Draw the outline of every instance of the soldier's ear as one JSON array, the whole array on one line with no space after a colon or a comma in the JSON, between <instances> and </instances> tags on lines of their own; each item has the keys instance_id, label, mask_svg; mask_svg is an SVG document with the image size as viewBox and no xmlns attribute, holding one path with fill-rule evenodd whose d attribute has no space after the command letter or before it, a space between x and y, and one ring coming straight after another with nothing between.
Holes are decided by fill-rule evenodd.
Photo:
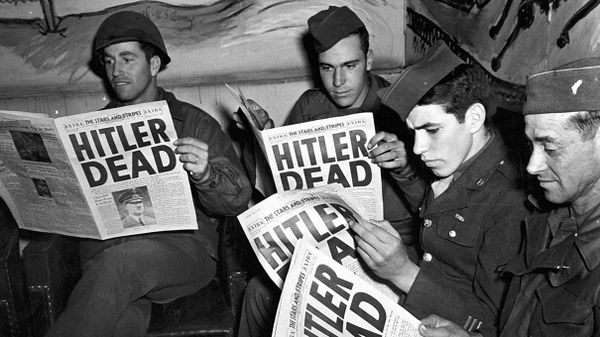
<instances>
[{"instance_id":1,"label":"soldier's ear","mask_svg":"<svg viewBox=\"0 0 600 337\"><path fill-rule=\"evenodd\" d=\"M158 55L155 55L151 57L150 62L150 68L152 77L155 77L158 73L160 69L162 61Z\"/></svg>"},{"instance_id":2,"label":"soldier's ear","mask_svg":"<svg viewBox=\"0 0 600 337\"><path fill-rule=\"evenodd\" d=\"M465 123L468 123L469 129L473 134L479 131L483 128L485 124L486 114L486 110L482 103L474 103L468 108L465 114Z\"/></svg>"},{"instance_id":3,"label":"soldier's ear","mask_svg":"<svg viewBox=\"0 0 600 337\"><path fill-rule=\"evenodd\" d=\"M366 70L369 71L371 70L373 61L373 56L374 54L372 50L373 49L369 49L366 55Z\"/></svg>"}]
</instances>

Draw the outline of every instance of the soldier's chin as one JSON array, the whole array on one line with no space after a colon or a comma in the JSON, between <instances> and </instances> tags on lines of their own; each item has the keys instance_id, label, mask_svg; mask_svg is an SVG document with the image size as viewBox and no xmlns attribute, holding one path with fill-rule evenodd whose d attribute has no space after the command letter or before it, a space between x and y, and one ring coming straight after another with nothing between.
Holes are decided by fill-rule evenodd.
<instances>
[{"instance_id":1,"label":"soldier's chin","mask_svg":"<svg viewBox=\"0 0 600 337\"><path fill-rule=\"evenodd\" d=\"M544 193L544 196L547 201L552 203L555 204L562 204L567 202L566 198L552 190L543 189Z\"/></svg>"},{"instance_id":2,"label":"soldier's chin","mask_svg":"<svg viewBox=\"0 0 600 337\"><path fill-rule=\"evenodd\" d=\"M334 101L336 105L340 108L347 108L351 107L354 102L351 98L345 97L341 98L334 98Z\"/></svg>"}]
</instances>

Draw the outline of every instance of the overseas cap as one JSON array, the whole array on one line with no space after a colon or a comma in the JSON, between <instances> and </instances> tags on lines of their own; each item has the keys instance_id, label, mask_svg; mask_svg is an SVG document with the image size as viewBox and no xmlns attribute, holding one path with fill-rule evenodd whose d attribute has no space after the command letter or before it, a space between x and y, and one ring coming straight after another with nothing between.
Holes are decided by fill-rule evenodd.
<instances>
[{"instance_id":1,"label":"overseas cap","mask_svg":"<svg viewBox=\"0 0 600 337\"><path fill-rule=\"evenodd\" d=\"M130 41L137 41L151 44L156 47L162 62L165 67L171 60L167 53L165 45L159 30L153 22L149 18L142 14L131 11L121 11L113 14L104 20L97 32L94 41L94 53L99 53L106 47L113 44Z\"/></svg>"},{"instance_id":2,"label":"overseas cap","mask_svg":"<svg viewBox=\"0 0 600 337\"><path fill-rule=\"evenodd\" d=\"M327 50L333 46L338 42L365 25L355 13L346 6L340 7L330 6L327 10L321 11L309 18L307 22L309 31L314 39L316 52L320 53Z\"/></svg>"},{"instance_id":3,"label":"overseas cap","mask_svg":"<svg viewBox=\"0 0 600 337\"><path fill-rule=\"evenodd\" d=\"M528 77L526 84L526 91L527 99L522 111L524 115L534 114L559 113L581 111L600 110L600 58L596 57L577 60L559 67L553 70L539 73Z\"/></svg>"},{"instance_id":4,"label":"overseas cap","mask_svg":"<svg viewBox=\"0 0 600 337\"><path fill-rule=\"evenodd\" d=\"M443 41L438 40L419 61L405 68L400 74L397 80L389 87L379 90L378 95L382 98L382 103L394 110L400 116L402 120L406 120L411 111L425 94L449 74L458 66L465 63L459 57L455 55Z\"/></svg>"},{"instance_id":5,"label":"overseas cap","mask_svg":"<svg viewBox=\"0 0 600 337\"><path fill-rule=\"evenodd\" d=\"M121 204L142 202L144 200L142 192L138 189L137 188L134 188L127 190L119 197L119 201Z\"/></svg>"}]
</instances>

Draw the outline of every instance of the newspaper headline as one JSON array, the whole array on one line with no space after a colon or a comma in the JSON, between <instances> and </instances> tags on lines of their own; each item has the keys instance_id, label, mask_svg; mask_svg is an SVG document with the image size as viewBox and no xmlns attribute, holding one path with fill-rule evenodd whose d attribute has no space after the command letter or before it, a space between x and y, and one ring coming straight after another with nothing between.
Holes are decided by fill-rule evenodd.
<instances>
[{"instance_id":1,"label":"newspaper headline","mask_svg":"<svg viewBox=\"0 0 600 337\"><path fill-rule=\"evenodd\" d=\"M259 261L274 283L281 287L288 271L289 261L299 240L304 238L317 247L333 259L364 279L392 299L398 299L397 293L362 264L357 253L354 239L348 225L348 220L363 221L365 211L360 204L352 202L347 190L338 184L334 184L303 190L295 190L280 192L267 198L238 217L243 228Z\"/></svg>"},{"instance_id":2,"label":"newspaper headline","mask_svg":"<svg viewBox=\"0 0 600 337\"><path fill-rule=\"evenodd\" d=\"M54 119L44 114L8 111L0 111L0 148L1 160L0 180L5 200L17 206L15 213L21 228L81 237L100 239L170 230L198 229L188 176L176 156L173 143L177 136L166 100L147 103L72 115ZM21 208L26 204L27 210Z\"/></svg>"},{"instance_id":3,"label":"newspaper headline","mask_svg":"<svg viewBox=\"0 0 600 337\"><path fill-rule=\"evenodd\" d=\"M418 332L419 321L393 300L382 294L344 267L313 246L307 240L301 239L297 246L290 264L290 269L282 290L272 336L287 336L291 337L302 336L316 337L323 336L367 336L372 337L379 336L412 337L421 336Z\"/></svg>"}]
</instances>

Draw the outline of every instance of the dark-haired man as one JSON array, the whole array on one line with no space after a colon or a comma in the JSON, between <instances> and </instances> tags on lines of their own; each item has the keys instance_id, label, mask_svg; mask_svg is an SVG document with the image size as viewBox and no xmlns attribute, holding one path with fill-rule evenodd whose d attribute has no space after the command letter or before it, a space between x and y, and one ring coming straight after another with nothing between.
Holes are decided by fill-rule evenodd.
<instances>
[{"instance_id":1,"label":"dark-haired man","mask_svg":"<svg viewBox=\"0 0 600 337\"><path fill-rule=\"evenodd\" d=\"M497 270L516 255L521 241L520 225L527 212L524 193L520 190L518 169L512 162L499 134L486 124L487 103L489 92L488 80L484 71L477 65L467 65L443 43L436 43L420 61L404 70L398 79L382 97L383 102L393 108L415 133L413 151L435 175L421 208L422 225L420 237L424 254L418 264L408 258L403 244L387 221L358 223L352 223L351 228L355 231L359 254L376 274L392 283L406 295L403 306L419 319L436 312L459 324L493 337L497 334L497 319L508 285ZM411 173L409 168L398 176L400 188L404 179L408 179Z\"/></svg>"},{"instance_id":2,"label":"dark-haired man","mask_svg":"<svg viewBox=\"0 0 600 337\"><path fill-rule=\"evenodd\" d=\"M526 87L527 101L523 109L526 126L526 134L532 145L532 153L526 171L536 176L547 200L561 207L548 212L529 216L526 221L526 239L521 255L512 260L504 269L507 273L514 275L506 302L503 308L500 323L501 337L524 336L538 337L549 336L569 336L588 337L600 335L600 180L600 95L600 58L589 58L572 62L557 69L536 74L528 77ZM424 318L420 331L424 337L469 337L468 333L455 324L438 316Z\"/></svg>"},{"instance_id":3,"label":"dark-haired man","mask_svg":"<svg viewBox=\"0 0 600 337\"><path fill-rule=\"evenodd\" d=\"M362 20L346 6L341 7L331 6L309 18L307 24L314 51L318 54L319 73L322 87L308 90L302 94L293 107L285 123L287 125L348 115L361 112L373 112L377 133L370 141L370 158L382 168L384 215L391 223L409 249L410 254L416 258L418 252L416 237L418 228L413 220L417 209L411 210L405 202L401 193L394 187L390 172L397 169L406 159L404 142L397 138L407 136L403 123L393 111L383 106L377 94L378 90L390 86L388 82L381 77L370 73L373 61L373 52L369 46L369 34ZM279 297L279 291L264 274L250 281L246 294L240 325L240 336L263 336L269 334ZM275 125L267 113L254 102L250 102L259 125L269 129ZM412 179L410 183L413 188L410 192L407 185L406 190L412 197L417 199L423 196L424 187L419 179ZM241 118L237 115L236 122L242 123Z\"/></svg>"},{"instance_id":4,"label":"dark-haired man","mask_svg":"<svg viewBox=\"0 0 600 337\"><path fill-rule=\"evenodd\" d=\"M48 336L64 337L69 336L144 336L148 327L152 302L167 302L198 291L212 280L216 272L217 228L219 216L237 215L246 209L251 193L250 183L244 174L230 140L213 118L202 110L190 104L177 100L173 94L157 86L157 74L171 61L158 29L145 15L128 11L112 14L100 26L94 40L94 52L104 66L105 74L115 97L105 108L162 100L167 101L179 139L174 142L179 159L189 173L199 230L189 231L165 232L133 236L104 241L82 240L80 247L83 270L82 276L72 292L65 310L48 332Z\"/></svg>"}]
</instances>

